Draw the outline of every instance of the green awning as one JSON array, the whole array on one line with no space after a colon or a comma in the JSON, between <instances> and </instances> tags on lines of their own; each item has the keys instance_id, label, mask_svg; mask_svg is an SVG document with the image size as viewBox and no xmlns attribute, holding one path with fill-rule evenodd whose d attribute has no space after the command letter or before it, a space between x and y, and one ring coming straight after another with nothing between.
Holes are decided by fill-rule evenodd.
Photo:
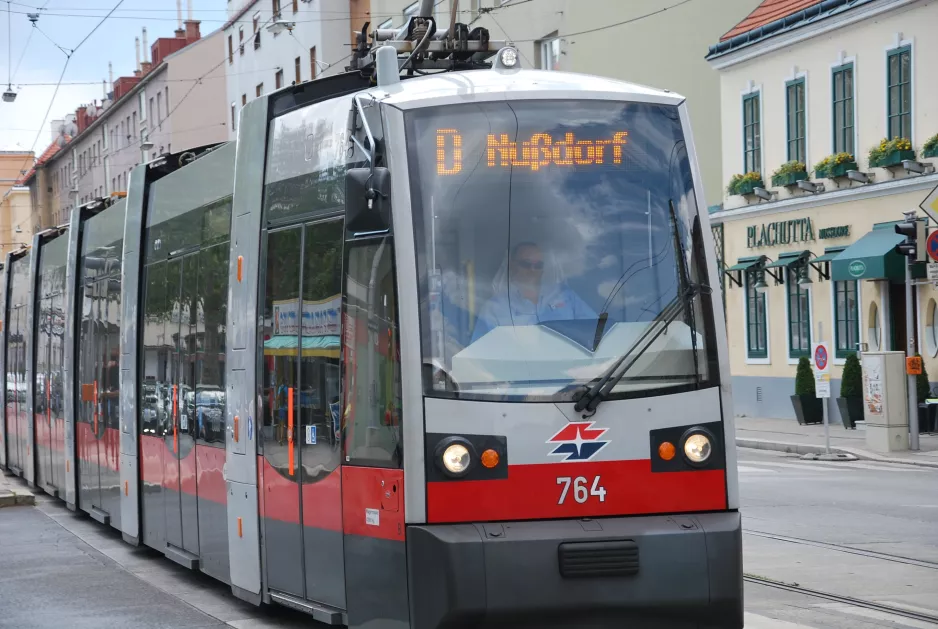
<instances>
[{"instance_id":1,"label":"green awning","mask_svg":"<svg viewBox=\"0 0 938 629\"><path fill-rule=\"evenodd\" d=\"M763 260L765 256L753 256L749 257L738 258L737 264L725 269L725 272L745 271Z\"/></svg>"},{"instance_id":2,"label":"green awning","mask_svg":"<svg viewBox=\"0 0 938 629\"><path fill-rule=\"evenodd\" d=\"M824 254L816 258L810 260L811 263L829 262L836 258L840 253L847 248L844 246L840 246L836 247L832 247L826 248Z\"/></svg>"},{"instance_id":3,"label":"green awning","mask_svg":"<svg viewBox=\"0 0 938 629\"><path fill-rule=\"evenodd\" d=\"M787 252L779 254L779 256L777 260L765 266L766 269L770 268L787 267L796 262L804 256L808 255L811 252L805 251L801 251L797 252Z\"/></svg>"},{"instance_id":4,"label":"green awning","mask_svg":"<svg viewBox=\"0 0 938 629\"><path fill-rule=\"evenodd\" d=\"M833 281L884 279L904 282L905 272L905 258L895 251L895 246L904 241L905 237L894 230L895 222L875 224L872 230L845 249L833 259L831 273Z\"/></svg>"}]
</instances>

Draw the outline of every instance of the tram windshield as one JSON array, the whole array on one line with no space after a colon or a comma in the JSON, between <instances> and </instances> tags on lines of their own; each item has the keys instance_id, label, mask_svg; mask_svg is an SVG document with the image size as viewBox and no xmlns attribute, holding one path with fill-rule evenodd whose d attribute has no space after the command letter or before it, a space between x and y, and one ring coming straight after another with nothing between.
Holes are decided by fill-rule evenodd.
<instances>
[{"instance_id":1,"label":"tram windshield","mask_svg":"<svg viewBox=\"0 0 938 629\"><path fill-rule=\"evenodd\" d=\"M715 384L716 371L710 294L691 289L708 284L701 229L688 156L676 107L629 102L516 100L428 108L410 113L407 120L417 256L425 391L432 396L523 401L569 401L626 353L636 359L609 394L609 398L660 394ZM681 314L665 326L661 319L680 303Z\"/></svg>"}]
</instances>

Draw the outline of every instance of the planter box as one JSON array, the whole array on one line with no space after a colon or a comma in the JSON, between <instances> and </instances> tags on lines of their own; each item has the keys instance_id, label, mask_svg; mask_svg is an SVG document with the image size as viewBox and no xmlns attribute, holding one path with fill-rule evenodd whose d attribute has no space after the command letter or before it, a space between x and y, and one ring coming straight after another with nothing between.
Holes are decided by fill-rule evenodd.
<instances>
[{"instance_id":1,"label":"planter box","mask_svg":"<svg viewBox=\"0 0 938 629\"><path fill-rule=\"evenodd\" d=\"M756 187L764 187L764 184L761 180L753 182L745 181L738 184L735 190L737 195L751 195Z\"/></svg>"},{"instance_id":2,"label":"planter box","mask_svg":"<svg viewBox=\"0 0 938 629\"><path fill-rule=\"evenodd\" d=\"M843 397L838 397L837 402L843 424L846 429L856 429L856 422L864 420L864 405L862 396L852 396L847 398Z\"/></svg>"},{"instance_id":3,"label":"planter box","mask_svg":"<svg viewBox=\"0 0 938 629\"><path fill-rule=\"evenodd\" d=\"M791 398L798 423L803 425L808 424L818 424L823 422L823 398L817 398L813 395L807 395L801 396L792 394Z\"/></svg>"},{"instance_id":4,"label":"planter box","mask_svg":"<svg viewBox=\"0 0 938 629\"><path fill-rule=\"evenodd\" d=\"M815 175L820 178L832 178L844 177L849 170L859 170L857 163L855 162L846 162L832 166L828 171L815 170Z\"/></svg>"},{"instance_id":5,"label":"planter box","mask_svg":"<svg viewBox=\"0 0 938 629\"><path fill-rule=\"evenodd\" d=\"M772 184L774 187L783 186L791 186L795 185L797 181L805 180L809 177L806 171L790 173L774 176L772 178Z\"/></svg>"},{"instance_id":6,"label":"planter box","mask_svg":"<svg viewBox=\"0 0 938 629\"><path fill-rule=\"evenodd\" d=\"M879 160L870 162L870 167L888 167L900 165L905 160L915 160L915 154L914 150L896 150L886 154Z\"/></svg>"},{"instance_id":7,"label":"planter box","mask_svg":"<svg viewBox=\"0 0 938 629\"><path fill-rule=\"evenodd\" d=\"M923 153L923 158L929 158L938 157L938 145L934 145L931 149L926 149Z\"/></svg>"}]
</instances>

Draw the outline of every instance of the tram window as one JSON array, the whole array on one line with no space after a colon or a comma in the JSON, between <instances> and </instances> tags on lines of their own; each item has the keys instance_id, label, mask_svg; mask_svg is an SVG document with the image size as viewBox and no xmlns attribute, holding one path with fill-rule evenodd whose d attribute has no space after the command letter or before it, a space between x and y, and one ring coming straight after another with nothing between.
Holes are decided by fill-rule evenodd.
<instances>
[{"instance_id":1,"label":"tram window","mask_svg":"<svg viewBox=\"0 0 938 629\"><path fill-rule=\"evenodd\" d=\"M195 398L198 438L205 442L224 446L225 439L224 426L225 402L225 341L229 251L228 242L200 250L199 259L197 337L200 343L200 355L198 379ZM209 212L204 215L208 220Z\"/></svg>"},{"instance_id":2,"label":"tram window","mask_svg":"<svg viewBox=\"0 0 938 629\"><path fill-rule=\"evenodd\" d=\"M393 250L391 237L350 244L346 266L345 293L346 328L344 332L343 371L345 396L342 421L346 461L352 465L368 465L386 467L400 467L402 459L401 426L401 391L398 319L394 277Z\"/></svg>"},{"instance_id":3,"label":"tram window","mask_svg":"<svg viewBox=\"0 0 938 629\"><path fill-rule=\"evenodd\" d=\"M164 386L167 352L165 347L164 322L166 318L166 263L159 262L149 265L145 272L146 283L145 306L143 321L144 330L143 335L144 342L142 365L143 378L141 412L141 431L143 435L161 436L168 420L166 391Z\"/></svg>"}]
</instances>

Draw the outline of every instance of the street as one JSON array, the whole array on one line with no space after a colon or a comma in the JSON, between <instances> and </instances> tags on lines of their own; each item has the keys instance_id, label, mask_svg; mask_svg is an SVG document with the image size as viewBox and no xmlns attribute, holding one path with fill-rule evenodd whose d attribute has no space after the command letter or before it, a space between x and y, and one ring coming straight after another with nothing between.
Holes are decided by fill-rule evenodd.
<instances>
[{"instance_id":1,"label":"street","mask_svg":"<svg viewBox=\"0 0 938 629\"><path fill-rule=\"evenodd\" d=\"M793 624L812 628L931 627L938 623L896 615L884 611L761 584L755 580L766 579L823 593L845 596L938 618L938 470L913 466L866 462L830 462L802 461L796 456L777 452L739 449L739 473L744 536L744 570L747 575L746 592L747 628L793 628Z\"/></svg>"}]
</instances>

